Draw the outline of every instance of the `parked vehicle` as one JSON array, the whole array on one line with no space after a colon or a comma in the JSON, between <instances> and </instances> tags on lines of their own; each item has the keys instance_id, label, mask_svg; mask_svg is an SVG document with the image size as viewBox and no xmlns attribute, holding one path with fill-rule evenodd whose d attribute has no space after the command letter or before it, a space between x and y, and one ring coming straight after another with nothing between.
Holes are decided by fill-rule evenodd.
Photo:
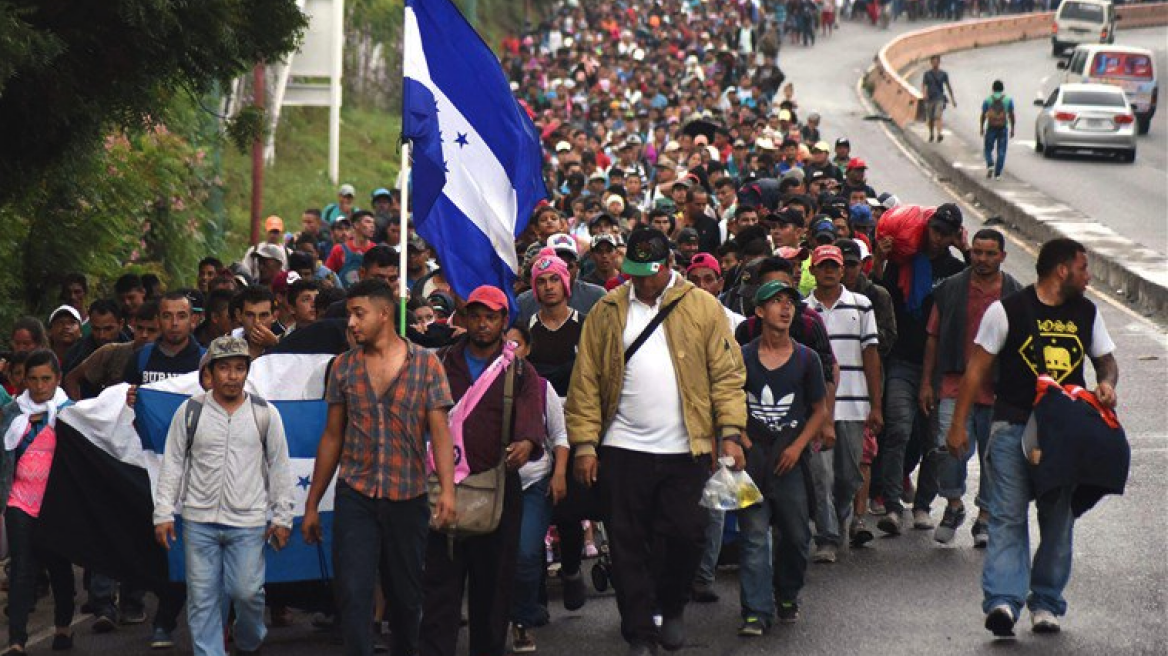
<instances>
[{"instance_id":1,"label":"parked vehicle","mask_svg":"<svg viewBox=\"0 0 1168 656\"><path fill-rule=\"evenodd\" d=\"M1137 152L1135 118L1131 106L1122 89L1112 85L1069 83L1058 86L1045 101L1036 100L1034 104L1042 106L1035 123L1035 149L1049 159L1061 150L1089 150L1117 154L1123 161L1134 162Z\"/></svg>"},{"instance_id":2,"label":"parked vehicle","mask_svg":"<svg viewBox=\"0 0 1168 656\"><path fill-rule=\"evenodd\" d=\"M1062 82L1111 84L1123 89L1135 112L1139 134L1146 134L1149 130L1152 118L1156 110L1158 98L1158 81L1154 53L1149 49L1116 45L1102 45L1094 44L1077 46L1069 60L1058 64L1058 68L1064 71L1061 76Z\"/></svg>"},{"instance_id":3,"label":"parked vehicle","mask_svg":"<svg viewBox=\"0 0 1168 656\"><path fill-rule=\"evenodd\" d=\"M1117 18L1115 7L1110 0L1064 0L1059 6L1055 13L1051 39L1053 55L1060 56L1066 49L1082 43L1113 43L1115 39L1115 29Z\"/></svg>"}]
</instances>

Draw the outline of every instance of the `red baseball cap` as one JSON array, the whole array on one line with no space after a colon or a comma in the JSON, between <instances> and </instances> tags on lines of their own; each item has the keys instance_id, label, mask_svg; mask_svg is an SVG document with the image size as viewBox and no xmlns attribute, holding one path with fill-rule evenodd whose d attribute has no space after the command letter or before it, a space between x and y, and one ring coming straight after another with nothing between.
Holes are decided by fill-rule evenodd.
<instances>
[{"instance_id":1,"label":"red baseball cap","mask_svg":"<svg viewBox=\"0 0 1168 656\"><path fill-rule=\"evenodd\" d=\"M866 163L863 159L859 158L852 158L846 166L847 170L860 169L867 169L868 167Z\"/></svg>"},{"instance_id":2,"label":"red baseball cap","mask_svg":"<svg viewBox=\"0 0 1168 656\"><path fill-rule=\"evenodd\" d=\"M722 274L721 267L717 259L713 256L707 253L698 253L691 258L691 262L686 271L687 276L696 269L703 268L708 268L714 271L714 273L720 277Z\"/></svg>"},{"instance_id":3,"label":"red baseball cap","mask_svg":"<svg viewBox=\"0 0 1168 656\"><path fill-rule=\"evenodd\" d=\"M817 265L824 261L833 261L843 267L844 261L842 251L837 246L828 244L817 247L814 251L812 257L812 266Z\"/></svg>"},{"instance_id":4,"label":"red baseball cap","mask_svg":"<svg viewBox=\"0 0 1168 656\"><path fill-rule=\"evenodd\" d=\"M466 303L467 306L478 303L483 305L494 311L507 311L509 308L509 302L507 296L499 288L488 285L482 285L474 290L470 295Z\"/></svg>"}]
</instances>

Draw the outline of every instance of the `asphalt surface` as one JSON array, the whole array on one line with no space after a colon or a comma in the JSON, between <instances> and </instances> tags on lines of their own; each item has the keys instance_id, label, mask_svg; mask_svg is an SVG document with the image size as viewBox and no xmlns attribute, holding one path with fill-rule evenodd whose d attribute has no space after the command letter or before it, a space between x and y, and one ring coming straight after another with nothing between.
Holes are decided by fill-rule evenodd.
<instances>
[{"instance_id":1,"label":"asphalt surface","mask_svg":"<svg viewBox=\"0 0 1168 656\"><path fill-rule=\"evenodd\" d=\"M1168 532L1162 510L1168 495L1168 416L1163 399L1168 398L1168 340L1163 329L1113 301L1092 294L1118 347L1120 414L1133 448L1133 464L1126 496L1108 498L1077 523L1074 572L1066 593L1070 608L1060 635L1040 638L1027 632L1028 618L1023 616L1016 644L996 644L982 627L980 576L983 552L973 549L967 522L951 547L933 544L930 532L909 530L900 538L878 540L863 550L843 553L835 565L810 565L799 623L778 627L762 639L738 639L737 573L721 570L717 584L719 603L689 606L688 615L689 641L682 654L737 655L787 653L812 654L1082 654L1168 654ZM955 200L947 188L917 167L880 121L871 121L856 92L856 83L882 42L912 26L897 24L888 32L852 24L812 49L784 46L781 64L794 84L801 111L821 111L825 137L850 136L855 154L868 160L874 187L895 192L905 202L933 204ZM551 624L535 631L540 653L567 656L624 654L613 592L595 593L581 611L569 613L561 605L558 584L551 582ZM149 655L147 626L125 627L112 635L92 635L89 618L79 618L75 654ZM297 615L293 627L271 630L264 653L295 656L343 653L327 636L314 632L306 615ZM1034 245L1011 238L1006 269L1023 280L1032 281ZM34 634L48 626L48 599L39 604ZM180 655L191 652L184 628L177 634ZM965 207L971 229L979 220L973 208ZM48 651L47 641L33 642L32 652ZM975 489L977 462L971 463L970 490ZM462 631L460 653L466 653L466 631ZM1038 537L1032 514L1032 543Z\"/></svg>"},{"instance_id":2,"label":"asphalt surface","mask_svg":"<svg viewBox=\"0 0 1168 656\"><path fill-rule=\"evenodd\" d=\"M1040 108L1033 105L1035 97L1047 97L1061 79L1048 40L1043 39L957 53L944 57L941 67L949 73L957 99L957 108L949 107L945 114L945 127L970 145L969 161L981 162L978 123L983 99L990 94L992 81L1000 78L1015 103L1018 128L1008 147L1006 170L1020 179L1113 228L1117 232L1163 255L1168 255L1168 112L1162 108L1154 115L1149 133L1138 138L1136 163L1128 164L1102 154L1062 154L1054 159L1046 159L1034 151L1035 121ZM1168 74L1168 28L1162 27L1125 31L1120 25L1116 44L1153 49L1160 77ZM919 87L924 68L918 68L909 79ZM1161 97L1168 92L1168 81L1161 81Z\"/></svg>"}]
</instances>

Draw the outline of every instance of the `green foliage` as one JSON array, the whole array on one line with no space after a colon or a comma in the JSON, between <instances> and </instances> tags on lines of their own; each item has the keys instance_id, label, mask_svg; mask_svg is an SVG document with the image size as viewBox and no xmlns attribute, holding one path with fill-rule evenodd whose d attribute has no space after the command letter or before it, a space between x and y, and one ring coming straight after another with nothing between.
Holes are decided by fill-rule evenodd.
<instances>
[{"instance_id":1,"label":"green foliage","mask_svg":"<svg viewBox=\"0 0 1168 656\"><path fill-rule=\"evenodd\" d=\"M55 301L57 286L65 273L78 271L107 286L130 265L135 269L152 271L172 280L186 279L202 255L207 218L203 206L215 178L205 152L160 124L134 136L118 135L107 138L98 150L59 165L53 174L23 194L20 201L0 206L0 220L6 227L0 245L11 256L0 276L0 293L22 299L24 304L5 303L0 311L0 322L4 325L26 309L43 316Z\"/></svg>"},{"instance_id":2,"label":"green foliage","mask_svg":"<svg viewBox=\"0 0 1168 656\"><path fill-rule=\"evenodd\" d=\"M240 153L247 153L257 140L264 139L268 133L267 127L269 120L267 112L263 109L253 106L245 106L236 115L226 122L225 127L226 136Z\"/></svg>"},{"instance_id":3,"label":"green foliage","mask_svg":"<svg viewBox=\"0 0 1168 656\"><path fill-rule=\"evenodd\" d=\"M63 159L72 159L97 147L105 135L120 129L133 131L150 125L160 108L171 102L179 89L198 96L246 71L259 60L274 60L296 48L307 22L293 0L200 0L196 2L163 0L103 0L96 2L63 2L59 0L0 0L0 123L6 135L0 142L0 203L7 202L44 178Z\"/></svg>"}]
</instances>

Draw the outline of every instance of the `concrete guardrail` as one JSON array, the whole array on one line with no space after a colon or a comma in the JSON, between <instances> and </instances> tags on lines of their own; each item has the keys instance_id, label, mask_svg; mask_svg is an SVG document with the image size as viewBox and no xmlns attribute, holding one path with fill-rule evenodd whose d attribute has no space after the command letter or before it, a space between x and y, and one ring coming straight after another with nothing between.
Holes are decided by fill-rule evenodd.
<instances>
[{"instance_id":1,"label":"concrete guardrail","mask_svg":"<svg viewBox=\"0 0 1168 656\"><path fill-rule=\"evenodd\" d=\"M867 85L875 102L898 126L903 127L910 122L923 119L924 99L921 91L900 74L914 64L935 55L1050 36L1054 12L1044 12L940 25L904 34L894 39L882 48L876 56L874 65L867 75ZM1118 8L1119 30L1150 26L1168 24L1168 3L1122 5Z\"/></svg>"}]
</instances>

